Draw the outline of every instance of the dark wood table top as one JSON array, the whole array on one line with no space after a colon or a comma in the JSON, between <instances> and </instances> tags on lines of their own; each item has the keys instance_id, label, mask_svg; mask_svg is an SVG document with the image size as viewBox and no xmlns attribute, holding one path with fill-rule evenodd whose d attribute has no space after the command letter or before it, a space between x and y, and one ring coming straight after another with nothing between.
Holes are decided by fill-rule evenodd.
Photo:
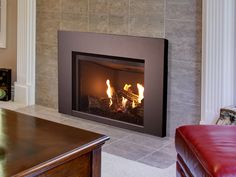
<instances>
[{"instance_id":1,"label":"dark wood table top","mask_svg":"<svg viewBox=\"0 0 236 177\"><path fill-rule=\"evenodd\" d=\"M4 109L0 109L0 177L11 176L18 174L27 174L48 166L53 163L62 161L72 157L73 156L85 153L90 149L94 148L103 144L106 140L110 139L107 136L63 125L27 115Z\"/></svg>"}]
</instances>

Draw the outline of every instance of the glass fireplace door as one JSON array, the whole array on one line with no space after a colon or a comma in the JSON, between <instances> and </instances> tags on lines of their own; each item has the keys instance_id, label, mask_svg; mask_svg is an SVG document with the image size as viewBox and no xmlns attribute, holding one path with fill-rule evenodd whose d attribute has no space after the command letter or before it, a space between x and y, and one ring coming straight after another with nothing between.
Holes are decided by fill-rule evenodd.
<instances>
[{"instance_id":1,"label":"glass fireplace door","mask_svg":"<svg viewBox=\"0 0 236 177\"><path fill-rule=\"evenodd\" d=\"M95 115L98 119L101 117L143 126L144 110L144 60L116 57L98 55L73 52L73 74L73 110Z\"/></svg>"}]
</instances>

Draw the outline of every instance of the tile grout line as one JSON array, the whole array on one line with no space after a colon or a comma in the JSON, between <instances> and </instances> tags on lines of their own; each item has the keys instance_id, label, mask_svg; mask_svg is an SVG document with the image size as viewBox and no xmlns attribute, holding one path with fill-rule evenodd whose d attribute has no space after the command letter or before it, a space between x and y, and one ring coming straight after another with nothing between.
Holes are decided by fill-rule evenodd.
<instances>
[{"instance_id":1,"label":"tile grout line","mask_svg":"<svg viewBox=\"0 0 236 177\"><path fill-rule=\"evenodd\" d=\"M162 149L167 146L167 145L164 145L159 148L156 149L155 151L148 154L143 157L142 157L139 159L138 160L141 160L144 159L146 157L156 152L160 151ZM170 143L171 144L171 143ZM169 144L168 145L169 145Z\"/></svg>"},{"instance_id":2,"label":"tile grout line","mask_svg":"<svg viewBox=\"0 0 236 177\"><path fill-rule=\"evenodd\" d=\"M193 20L185 20L177 19L165 18L165 20L173 21L180 22L196 22Z\"/></svg>"},{"instance_id":3,"label":"tile grout line","mask_svg":"<svg viewBox=\"0 0 236 177\"><path fill-rule=\"evenodd\" d=\"M130 15L130 8L131 2L130 1L132 0L127 1L129 2L128 7L129 7L128 10L128 35L130 35L130 22L131 24Z\"/></svg>"},{"instance_id":4,"label":"tile grout line","mask_svg":"<svg viewBox=\"0 0 236 177\"><path fill-rule=\"evenodd\" d=\"M108 7L110 7L110 1L108 1L107 4L108 13L107 16L107 26L106 33L110 33L110 10L112 10Z\"/></svg>"},{"instance_id":5,"label":"tile grout line","mask_svg":"<svg viewBox=\"0 0 236 177\"><path fill-rule=\"evenodd\" d=\"M164 2L164 38L166 38L166 3L168 3L164 0L163 0Z\"/></svg>"},{"instance_id":6,"label":"tile grout line","mask_svg":"<svg viewBox=\"0 0 236 177\"><path fill-rule=\"evenodd\" d=\"M149 148L147 149L153 150L147 154L152 153L158 150L155 149L155 148L144 145L142 145L132 142L126 141L122 139L117 139L120 141L124 143L129 143L135 145L137 145L144 148ZM117 141L116 140L116 142L117 142ZM112 144L112 143L111 142L111 144ZM158 147L158 149L159 149L159 148Z\"/></svg>"},{"instance_id":7,"label":"tile grout line","mask_svg":"<svg viewBox=\"0 0 236 177\"><path fill-rule=\"evenodd\" d=\"M115 140L115 141L108 144L107 145L106 147L112 145L113 143L121 141L121 139L119 139Z\"/></svg>"},{"instance_id":8,"label":"tile grout line","mask_svg":"<svg viewBox=\"0 0 236 177\"><path fill-rule=\"evenodd\" d=\"M87 22L87 29L89 33L90 31L90 0L87 0L88 4L87 5L87 19L88 17Z\"/></svg>"},{"instance_id":9,"label":"tile grout line","mask_svg":"<svg viewBox=\"0 0 236 177\"><path fill-rule=\"evenodd\" d=\"M159 150L155 150L155 151L149 153L144 156L139 158L140 159L135 160L138 162L140 162L140 160L144 159L144 158L149 156L153 154Z\"/></svg>"}]
</instances>

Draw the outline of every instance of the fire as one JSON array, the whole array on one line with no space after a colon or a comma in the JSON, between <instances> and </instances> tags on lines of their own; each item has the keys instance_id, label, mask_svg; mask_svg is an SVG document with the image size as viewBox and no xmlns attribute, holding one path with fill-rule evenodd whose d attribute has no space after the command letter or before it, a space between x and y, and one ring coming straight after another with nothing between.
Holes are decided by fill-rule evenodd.
<instances>
[{"instance_id":1,"label":"fire","mask_svg":"<svg viewBox=\"0 0 236 177\"><path fill-rule=\"evenodd\" d=\"M124 88L122 88L126 91L128 91L131 86L130 84L125 84Z\"/></svg>"},{"instance_id":2,"label":"fire","mask_svg":"<svg viewBox=\"0 0 236 177\"><path fill-rule=\"evenodd\" d=\"M109 79L106 81L107 87L107 91L106 92L109 99L110 97L110 101L109 106L111 106L113 104L112 99L113 92L110 84L110 80Z\"/></svg>"},{"instance_id":3,"label":"fire","mask_svg":"<svg viewBox=\"0 0 236 177\"><path fill-rule=\"evenodd\" d=\"M131 89L129 89L133 86L130 84L125 84L123 88L123 90L126 92L119 92L119 90L116 94L114 90L111 86L110 81L108 78L106 81L107 88L106 93L109 99L109 107L110 107L114 104L114 108L125 111L127 110L129 106L133 108L133 109L139 106L144 98L144 87L142 84L138 83L137 84L138 94L133 93ZM120 93L124 94L120 96L122 96L122 98L121 102L117 103L117 96L118 98ZM121 106L117 108L118 105L120 105ZM114 97L112 96L115 95ZM113 102L114 100L114 103Z\"/></svg>"},{"instance_id":4,"label":"fire","mask_svg":"<svg viewBox=\"0 0 236 177\"><path fill-rule=\"evenodd\" d=\"M123 97L122 98L122 107L125 108L126 106L126 104L127 102L129 100Z\"/></svg>"},{"instance_id":5,"label":"fire","mask_svg":"<svg viewBox=\"0 0 236 177\"><path fill-rule=\"evenodd\" d=\"M144 88L141 84L137 83L138 93L138 101L140 104L142 100L144 97Z\"/></svg>"},{"instance_id":6,"label":"fire","mask_svg":"<svg viewBox=\"0 0 236 177\"><path fill-rule=\"evenodd\" d=\"M132 104L132 108L135 108L136 106L135 102L133 100Z\"/></svg>"}]
</instances>

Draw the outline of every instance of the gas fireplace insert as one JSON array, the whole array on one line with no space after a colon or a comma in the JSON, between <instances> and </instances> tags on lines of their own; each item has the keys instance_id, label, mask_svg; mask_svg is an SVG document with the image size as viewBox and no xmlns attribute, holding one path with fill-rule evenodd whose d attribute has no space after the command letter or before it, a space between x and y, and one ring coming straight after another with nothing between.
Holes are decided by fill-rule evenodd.
<instances>
[{"instance_id":1,"label":"gas fireplace insert","mask_svg":"<svg viewBox=\"0 0 236 177\"><path fill-rule=\"evenodd\" d=\"M162 137L166 135L166 102L167 80L167 40L163 39L127 36L111 35L91 33L73 32L59 31L59 112L120 127L160 136Z\"/></svg>"}]
</instances>

